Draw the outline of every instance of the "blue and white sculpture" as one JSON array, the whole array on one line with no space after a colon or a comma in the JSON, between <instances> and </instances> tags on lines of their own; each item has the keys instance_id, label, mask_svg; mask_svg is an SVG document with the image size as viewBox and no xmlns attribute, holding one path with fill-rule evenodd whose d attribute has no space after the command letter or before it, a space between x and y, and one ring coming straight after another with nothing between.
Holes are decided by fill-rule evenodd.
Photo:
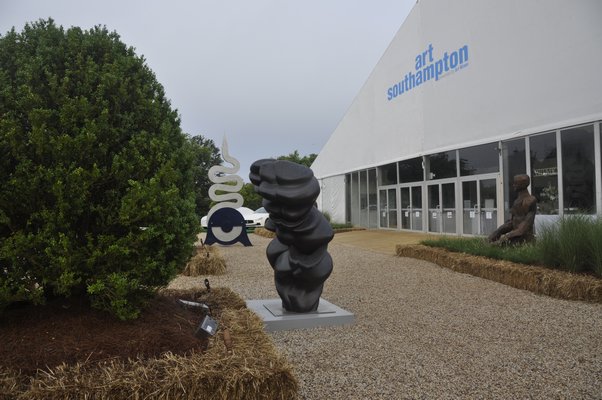
<instances>
[{"instance_id":1,"label":"blue and white sculpture","mask_svg":"<svg viewBox=\"0 0 602 400\"><path fill-rule=\"evenodd\" d=\"M239 192L243 185L243 181L241 177L235 174L239 171L240 165L239 161L230 155L228 151L228 145L225 137L224 137L221 150L224 161L233 165L230 167L220 165L214 166L209 169L208 175L210 180L214 183L209 190L209 195L210 199L217 203L210 210L208 214L207 233L205 241L207 245L218 243L224 245L231 245L239 242L246 246L252 246L247 234L245 220L241 213L235 209L241 207L244 201L242 196ZM216 191L225 192L219 195ZM235 184L225 184L230 182Z\"/></svg>"}]
</instances>

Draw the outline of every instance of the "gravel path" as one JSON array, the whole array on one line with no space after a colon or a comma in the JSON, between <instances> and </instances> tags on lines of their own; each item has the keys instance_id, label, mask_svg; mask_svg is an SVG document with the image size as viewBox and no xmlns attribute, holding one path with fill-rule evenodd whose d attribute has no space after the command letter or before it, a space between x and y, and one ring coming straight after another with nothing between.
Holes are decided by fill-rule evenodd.
<instances>
[{"instance_id":1,"label":"gravel path","mask_svg":"<svg viewBox=\"0 0 602 400\"><path fill-rule=\"evenodd\" d=\"M322 297L356 315L356 323L350 326L270 333L276 345L295 366L301 385L301 399L480 399L602 399L602 305L554 299L445 269L424 261L397 257L331 243L328 249L334 260L334 272L326 282ZM277 298L271 269L265 257L265 249L270 240L251 234L254 247L246 248L240 245L220 248L229 268L228 275L209 278L213 286L228 286L247 299ZM171 285L178 287L200 287L204 278L178 277Z\"/></svg>"}]
</instances>

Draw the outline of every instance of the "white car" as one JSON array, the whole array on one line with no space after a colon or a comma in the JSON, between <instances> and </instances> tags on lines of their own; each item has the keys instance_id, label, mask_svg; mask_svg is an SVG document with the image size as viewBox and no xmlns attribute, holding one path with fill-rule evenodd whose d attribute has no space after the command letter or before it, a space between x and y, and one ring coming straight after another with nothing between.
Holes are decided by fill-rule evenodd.
<instances>
[{"instance_id":1,"label":"white car","mask_svg":"<svg viewBox=\"0 0 602 400\"><path fill-rule=\"evenodd\" d=\"M261 207L254 211L246 207L240 207L235 210L238 210L245 219L246 224L246 228L264 227L266 221L269 217L269 215L263 207ZM207 229L208 220L206 215L201 220L201 224L202 228Z\"/></svg>"}]
</instances>

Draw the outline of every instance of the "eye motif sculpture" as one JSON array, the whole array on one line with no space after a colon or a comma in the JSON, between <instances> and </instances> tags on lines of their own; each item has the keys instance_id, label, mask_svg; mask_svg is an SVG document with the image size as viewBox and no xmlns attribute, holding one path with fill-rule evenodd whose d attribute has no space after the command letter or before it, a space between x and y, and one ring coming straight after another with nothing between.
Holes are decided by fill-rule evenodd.
<instances>
[{"instance_id":1,"label":"eye motif sculpture","mask_svg":"<svg viewBox=\"0 0 602 400\"><path fill-rule=\"evenodd\" d=\"M240 167L239 161L230 155L225 137L222 144L222 156L224 160L232 165L232 167L228 167L221 165L214 166L209 169L208 175L210 180L214 183L209 190L209 196L213 201L218 202L210 210L208 214L207 233L205 243L208 245L216 243L224 245L230 245L239 242L246 246L252 246L247 234L245 220L241 213L234 208L242 207L243 201L243 197L239 192L243 185L242 178L236 175ZM217 191L226 192L218 195ZM235 184L225 184L232 181Z\"/></svg>"},{"instance_id":2,"label":"eye motif sculpture","mask_svg":"<svg viewBox=\"0 0 602 400\"><path fill-rule=\"evenodd\" d=\"M310 168L295 163L279 160L266 159L254 162L249 176L256 190L263 198L263 205L270 215L266 228L275 232L277 236L269 244L267 250L267 258L274 271L276 289L282 301L282 305L285 310L301 313L311 312L317 310L324 283L331 273L333 266L332 259L327 251L327 245L332 240L334 233L329 223L314 205L320 191L319 184Z\"/></svg>"}]
</instances>

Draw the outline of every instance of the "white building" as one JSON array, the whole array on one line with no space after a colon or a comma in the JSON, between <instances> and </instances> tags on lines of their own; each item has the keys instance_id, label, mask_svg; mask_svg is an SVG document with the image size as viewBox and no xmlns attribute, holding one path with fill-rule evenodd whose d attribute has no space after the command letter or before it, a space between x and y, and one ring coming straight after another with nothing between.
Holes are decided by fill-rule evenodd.
<instances>
[{"instance_id":1,"label":"white building","mask_svg":"<svg viewBox=\"0 0 602 400\"><path fill-rule=\"evenodd\" d=\"M510 185L513 176L520 173L530 174L532 182L529 189L539 200L537 223L573 213L602 214L601 122L602 118L602 0L420 0L414 7L312 166L323 188L317 204L336 221L372 228L413 230L468 235L488 233L504 221L514 198Z\"/></svg>"}]
</instances>

